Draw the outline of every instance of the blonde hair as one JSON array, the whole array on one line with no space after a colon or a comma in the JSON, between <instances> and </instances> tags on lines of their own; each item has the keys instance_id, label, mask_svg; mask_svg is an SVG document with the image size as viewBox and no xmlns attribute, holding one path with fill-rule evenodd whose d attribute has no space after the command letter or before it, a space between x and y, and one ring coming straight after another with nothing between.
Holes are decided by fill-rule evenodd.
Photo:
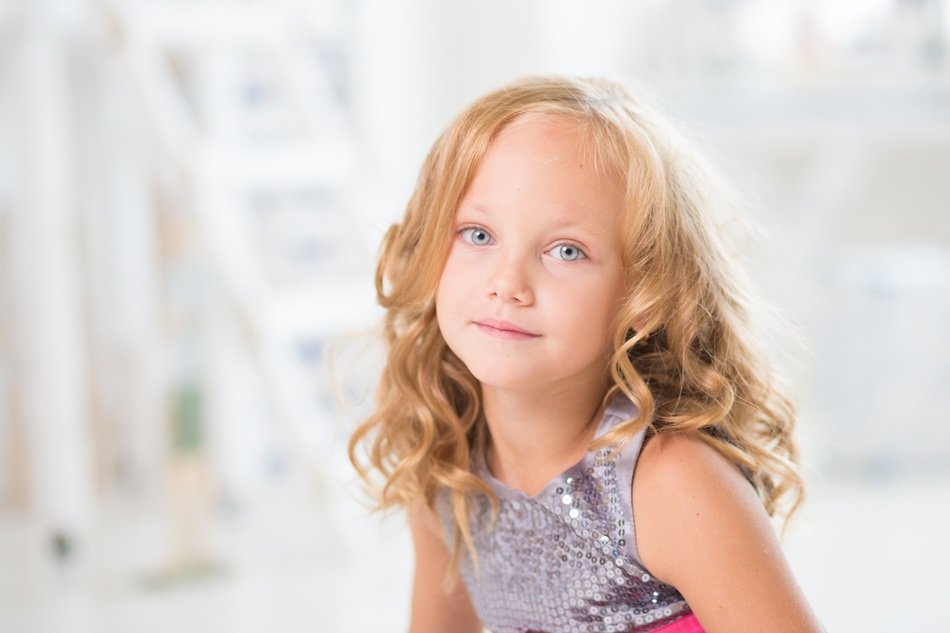
<instances>
[{"instance_id":1,"label":"blonde hair","mask_svg":"<svg viewBox=\"0 0 950 633\"><path fill-rule=\"evenodd\" d=\"M534 77L516 81L477 100L438 138L425 161L402 222L390 227L384 238L376 274L377 301L386 309L384 329L388 358L379 383L376 410L355 430L349 445L350 459L365 482L374 468L386 481L377 494L380 507L405 506L421 498L433 510L440 492L449 490L454 518L453 560L457 560L460 541L474 555L468 521L470 496L483 493L497 506L495 495L471 469L474 447L483 445L485 433L478 382L445 343L436 320L434 295L446 256L455 211L492 139L515 118L536 114L571 117L588 135L597 164L615 172L626 186L623 224L625 277L629 292L612 335L612 354L605 370L611 379L606 399L621 391L637 406L638 417L620 424L592 444L592 449L621 445L646 425L651 433L699 432L703 439L739 467L754 484L769 515L780 513L788 496L788 516L802 503L803 483L797 469L798 451L792 434L796 417L789 399L781 392L763 350L754 344L752 310L754 302L740 276L733 249L732 196L707 165L654 113L621 84L602 79ZM357 457L358 447L365 447L367 464Z\"/></svg>"}]
</instances>

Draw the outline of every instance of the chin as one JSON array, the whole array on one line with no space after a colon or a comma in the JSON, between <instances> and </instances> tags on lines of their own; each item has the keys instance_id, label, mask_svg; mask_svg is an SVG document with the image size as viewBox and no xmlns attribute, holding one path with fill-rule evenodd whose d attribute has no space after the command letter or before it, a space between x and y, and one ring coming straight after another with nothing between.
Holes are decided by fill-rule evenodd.
<instances>
[{"instance_id":1,"label":"chin","mask_svg":"<svg viewBox=\"0 0 950 633\"><path fill-rule=\"evenodd\" d=\"M487 367L467 364L470 372L483 386L504 389L519 390L538 386L543 382L542 377L535 371L527 371L514 367Z\"/></svg>"}]
</instances>

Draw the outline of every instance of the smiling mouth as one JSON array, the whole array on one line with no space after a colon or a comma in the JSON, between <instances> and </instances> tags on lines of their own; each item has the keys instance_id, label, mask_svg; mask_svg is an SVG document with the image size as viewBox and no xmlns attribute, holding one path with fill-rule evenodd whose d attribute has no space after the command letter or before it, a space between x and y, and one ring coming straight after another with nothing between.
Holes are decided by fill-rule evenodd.
<instances>
[{"instance_id":1,"label":"smiling mouth","mask_svg":"<svg viewBox=\"0 0 950 633\"><path fill-rule=\"evenodd\" d=\"M537 338L541 335L532 333L522 329L515 325L507 322L488 319L474 322L479 329L490 336L507 340L527 340Z\"/></svg>"}]
</instances>

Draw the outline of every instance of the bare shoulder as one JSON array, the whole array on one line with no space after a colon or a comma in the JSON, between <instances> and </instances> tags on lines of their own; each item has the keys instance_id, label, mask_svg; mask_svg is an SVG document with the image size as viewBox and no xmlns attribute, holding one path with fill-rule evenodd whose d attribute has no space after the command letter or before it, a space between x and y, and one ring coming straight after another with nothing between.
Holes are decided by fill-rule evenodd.
<instances>
[{"instance_id":1,"label":"bare shoulder","mask_svg":"<svg viewBox=\"0 0 950 633\"><path fill-rule=\"evenodd\" d=\"M632 486L632 496L638 549L645 565L656 577L676 587L682 594L708 632L748 630L790 631L819 631L820 627L795 580L782 552L771 523L755 490L735 465L696 434L659 434L646 443L640 456Z\"/></svg>"},{"instance_id":2,"label":"bare shoulder","mask_svg":"<svg viewBox=\"0 0 950 633\"><path fill-rule=\"evenodd\" d=\"M651 438L645 445L639 458L633 483L632 493L638 548L645 563L657 577L674 584L683 570L676 552L698 540L711 540L714 528L733 534L737 525L771 533L771 524L753 488L734 465L696 434L660 434ZM701 541L694 545L700 547L707 544Z\"/></svg>"},{"instance_id":3,"label":"bare shoulder","mask_svg":"<svg viewBox=\"0 0 950 633\"><path fill-rule=\"evenodd\" d=\"M686 483L692 483L708 489L708 493L725 492L720 486L730 487L739 486L734 492L750 492L755 497L755 492L736 466L700 437L699 433L683 434L662 433L651 438L644 446L637 465L637 478L648 480L655 486L673 486L678 487Z\"/></svg>"},{"instance_id":4,"label":"bare shoulder","mask_svg":"<svg viewBox=\"0 0 950 633\"><path fill-rule=\"evenodd\" d=\"M480 632L482 628L461 579L452 566L450 550L445 539L440 521L433 511L420 500L408 507L408 520L415 552L415 560L410 621L410 633L438 633L449 630L474 633Z\"/></svg>"},{"instance_id":5,"label":"bare shoulder","mask_svg":"<svg viewBox=\"0 0 950 633\"><path fill-rule=\"evenodd\" d=\"M440 522L436 514L421 500L417 500L408 506L407 511L407 517L410 529L414 539L419 538L427 539L434 538L444 541Z\"/></svg>"}]
</instances>

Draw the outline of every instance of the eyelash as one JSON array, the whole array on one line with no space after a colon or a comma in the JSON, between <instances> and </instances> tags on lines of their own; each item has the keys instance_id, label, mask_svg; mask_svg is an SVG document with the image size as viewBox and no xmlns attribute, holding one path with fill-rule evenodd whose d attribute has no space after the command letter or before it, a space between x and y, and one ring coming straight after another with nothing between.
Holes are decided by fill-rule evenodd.
<instances>
[{"instance_id":1,"label":"eyelash","mask_svg":"<svg viewBox=\"0 0 950 633\"><path fill-rule=\"evenodd\" d=\"M466 234L470 234L476 231L484 232L493 242L494 240L492 234L488 230L480 226L474 225L472 226L468 226L461 228L458 232L459 236L467 243L474 246L484 246L484 244L475 244L471 239L466 237Z\"/></svg>"},{"instance_id":2,"label":"eyelash","mask_svg":"<svg viewBox=\"0 0 950 633\"><path fill-rule=\"evenodd\" d=\"M576 259L572 259L554 258L560 261L574 262L588 259L585 251L576 244L571 242L563 242L557 244L551 248L548 252L554 251L556 249L567 247L574 249L579 255Z\"/></svg>"},{"instance_id":3,"label":"eyelash","mask_svg":"<svg viewBox=\"0 0 950 633\"><path fill-rule=\"evenodd\" d=\"M458 232L459 236L467 243L473 246L483 246L488 244L475 244L471 238L471 234L476 231L484 232L493 243L494 239L490 231L478 225L462 227ZM580 255L575 259L564 259L560 257L554 257L559 261L573 262L587 259L587 255L583 249L575 243L568 241L558 243L551 247L547 252L552 252L560 248L572 248Z\"/></svg>"}]
</instances>

